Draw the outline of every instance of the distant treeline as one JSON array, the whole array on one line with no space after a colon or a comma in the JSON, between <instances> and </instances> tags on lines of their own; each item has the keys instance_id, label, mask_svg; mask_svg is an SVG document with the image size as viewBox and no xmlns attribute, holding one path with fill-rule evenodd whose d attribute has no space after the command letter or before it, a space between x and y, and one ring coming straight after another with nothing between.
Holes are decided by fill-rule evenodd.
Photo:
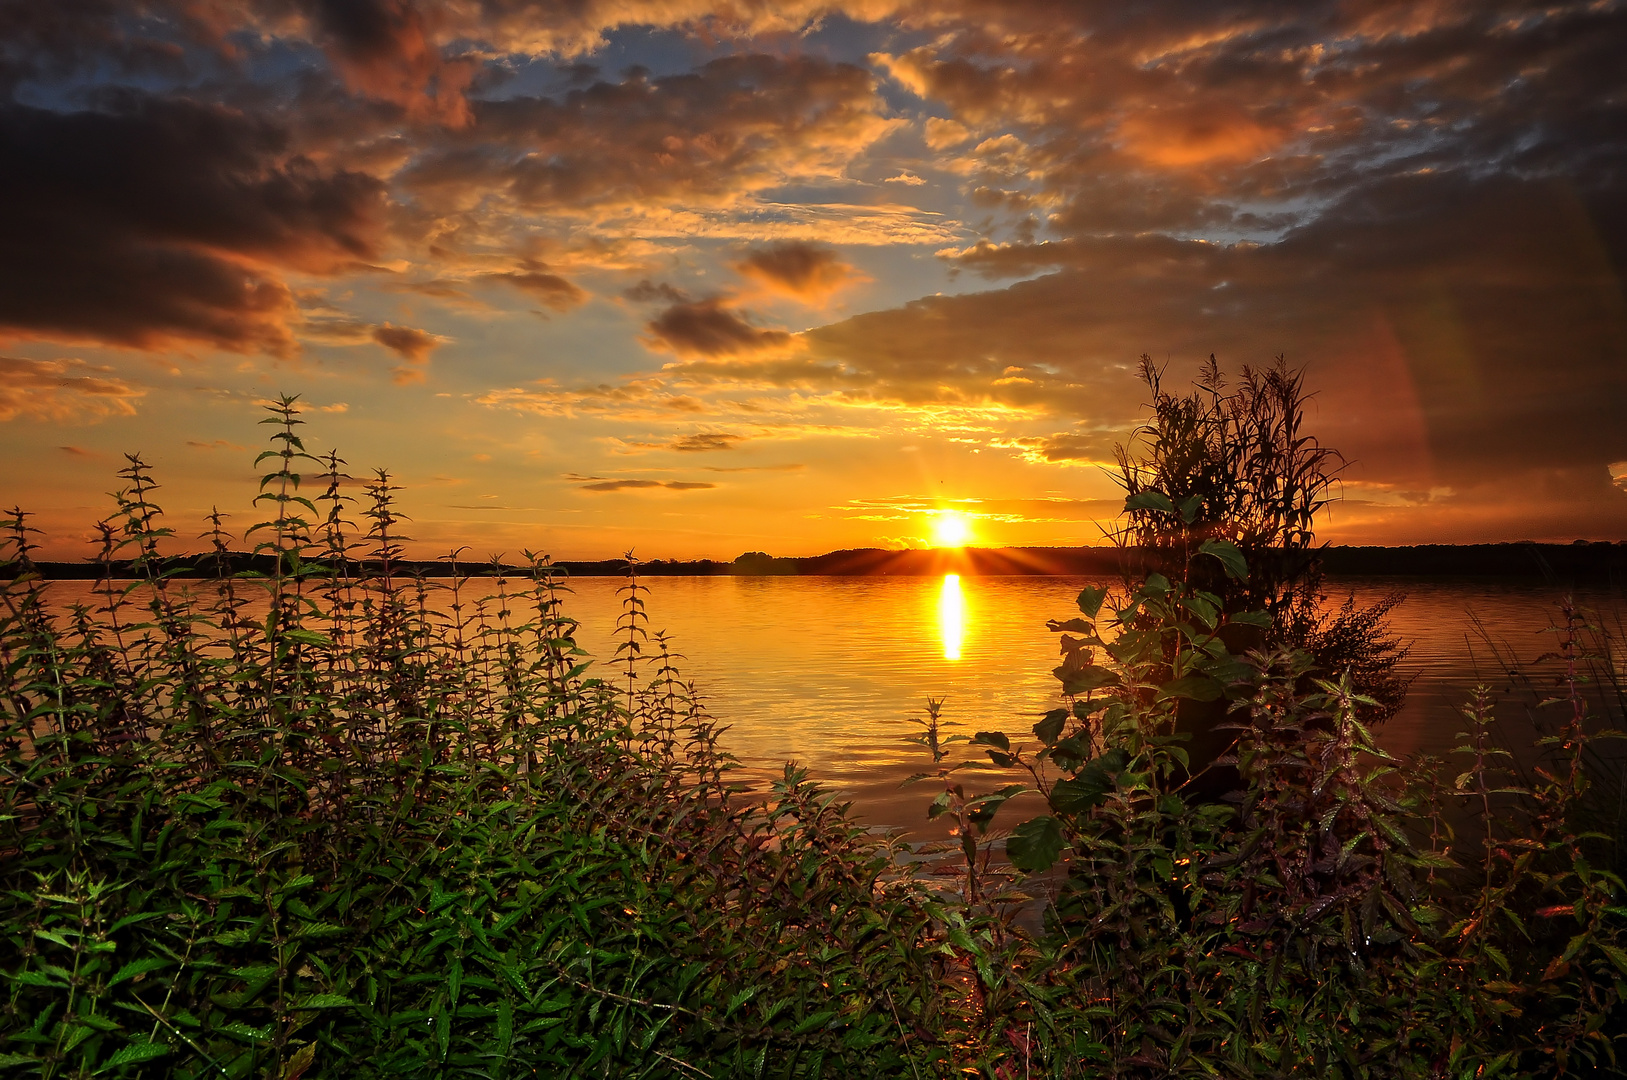
<instances>
[{"instance_id":1,"label":"distant treeline","mask_svg":"<svg viewBox=\"0 0 1627 1080\"><path fill-rule=\"evenodd\" d=\"M1015 547L997 548L887 550L874 548L843 550L810 557L774 557L762 552L748 552L729 562L717 560L652 560L638 564L640 574L655 576L923 576L950 573L983 576L1012 575L1117 575L1135 560L1135 550L1110 547ZM1472 576L1552 579L1556 581L1627 581L1627 543L1579 542L1569 545L1524 543L1390 547L1325 547L1320 552L1324 572L1338 576ZM188 578L273 571L273 555L231 553L175 556L163 560L161 572ZM441 577L459 573L478 575L521 572L527 568L504 564L441 560L397 560L390 569L401 574ZM623 558L592 561L566 560L549 565L565 576L623 576L628 566ZM47 579L95 579L104 573L96 562L38 562L35 568ZM347 565L348 572L378 574L383 567L373 562L353 561ZM114 578L134 576L127 561L113 563Z\"/></svg>"}]
</instances>

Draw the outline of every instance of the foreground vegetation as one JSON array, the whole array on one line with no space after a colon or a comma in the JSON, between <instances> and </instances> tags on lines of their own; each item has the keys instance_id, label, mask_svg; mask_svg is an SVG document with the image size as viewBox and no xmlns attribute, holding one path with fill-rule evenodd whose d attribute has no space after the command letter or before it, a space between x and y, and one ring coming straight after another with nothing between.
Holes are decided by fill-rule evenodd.
<instances>
[{"instance_id":1,"label":"foreground vegetation","mask_svg":"<svg viewBox=\"0 0 1627 1080\"><path fill-rule=\"evenodd\" d=\"M133 557L140 581L100 581L95 605L57 609L35 574L22 513L10 520L0 632L0 976L0 1068L16 1076L992 1076L1583 1076L1613 1071L1627 1021L1627 908L1620 877L1620 762L1600 740L1611 717L1607 632L1567 608L1552 647L1557 673L1536 753L1510 758L1485 695L1466 703L1456 762L1393 762L1371 736L1404 689L1379 611L1317 606L1310 530L1331 460L1296 432L1300 388L1280 369L1186 397L1156 394L1145 454L1126 458L1127 526L1144 561L1120 591L1086 589L1060 633L1062 703L1024 732L954 736L935 702L922 725L930 815L954 821L949 849L913 851L872 835L794 769L767 791L746 791L628 577L617 656L592 667L577 647L561 578L538 556L526 574L428 581L400 572L402 525L383 473L353 502L338 457L307 458L291 400L273 409L271 464L248 537L279 569L265 576L226 573L230 538L217 514L209 534L223 572L213 584L166 578L158 552L168 533L146 467L132 458L115 516L103 524L103 567ZM999 831L1004 803L1038 787L1050 812Z\"/></svg>"}]
</instances>

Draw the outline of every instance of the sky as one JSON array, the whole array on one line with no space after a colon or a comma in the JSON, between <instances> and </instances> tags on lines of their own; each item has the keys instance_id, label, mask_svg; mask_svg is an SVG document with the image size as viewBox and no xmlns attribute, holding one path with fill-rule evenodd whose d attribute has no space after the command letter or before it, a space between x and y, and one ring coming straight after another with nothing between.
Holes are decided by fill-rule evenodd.
<instances>
[{"instance_id":1,"label":"sky","mask_svg":"<svg viewBox=\"0 0 1627 1080\"><path fill-rule=\"evenodd\" d=\"M0 502L28 510L48 556L83 557L129 452L153 466L177 547L192 550L212 506L240 533L252 525L266 400L298 393L309 450L337 450L357 479L388 468L418 554L689 558L928 544L955 520L981 545L1096 544L1123 501L1110 476L1114 450L1145 415L1137 359L1147 353L1180 388L1211 353L1229 372L1287 357L1315 392L1307 427L1349 462L1321 538L1350 545L1627 538L1627 2L1083 2L1079 0L737 0L0 0Z\"/></svg>"}]
</instances>

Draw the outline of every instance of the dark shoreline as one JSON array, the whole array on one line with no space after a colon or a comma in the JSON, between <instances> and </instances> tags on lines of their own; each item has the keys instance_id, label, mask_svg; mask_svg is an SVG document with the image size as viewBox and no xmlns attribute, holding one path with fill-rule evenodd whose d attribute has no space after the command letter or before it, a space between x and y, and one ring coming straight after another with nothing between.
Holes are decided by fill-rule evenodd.
<instances>
[{"instance_id":1,"label":"dark shoreline","mask_svg":"<svg viewBox=\"0 0 1627 1080\"><path fill-rule=\"evenodd\" d=\"M1059 576L1120 574L1130 553L1114 548L1017 547L913 550L852 549L808 557L777 557L751 552L730 562L715 560L652 560L638 564L641 576L927 576L954 573L976 576ZM1341 577L1471 577L1627 583L1627 543L1580 542L1568 545L1521 543L1395 547L1325 547L1319 552L1324 572ZM162 560L161 571L172 576L198 577L271 572L275 563L265 554L230 553L168 557ZM625 576L625 559L594 560L562 560L549 565L564 576ZM41 561L33 565L42 578L53 580L85 580L103 576L98 563ZM392 568L405 575L452 576L453 564L444 560L398 560ZM476 576L524 573L523 565L459 561L457 571ZM130 561L114 562L112 576L121 580L137 576ZM351 573L380 571L378 563L353 561L347 565ZM15 576L15 567L6 567L0 576Z\"/></svg>"}]
</instances>

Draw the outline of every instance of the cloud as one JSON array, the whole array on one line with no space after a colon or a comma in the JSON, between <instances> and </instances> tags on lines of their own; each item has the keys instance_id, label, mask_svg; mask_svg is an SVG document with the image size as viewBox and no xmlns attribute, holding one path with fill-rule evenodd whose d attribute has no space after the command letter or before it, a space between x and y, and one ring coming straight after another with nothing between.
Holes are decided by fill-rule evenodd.
<instances>
[{"instance_id":1,"label":"cloud","mask_svg":"<svg viewBox=\"0 0 1627 1080\"><path fill-rule=\"evenodd\" d=\"M659 301L674 305L689 302L688 294L666 283L656 283L646 278L635 285L624 290L623 296L629 300L641 303Z\"/></svg>"},{"instance_id":2,"label":"cloud","mask_svg":"<svg viewBox=\"0 0 1627 1080\"><path fill-rule=\"evenodd\" d=\"M825 245L803 241L783 241L749 251L733 265L739 273L768 290L808 304L822 304L836 291L859 280L852 266L843 261L835 250Z\"/></svg>"},{"instance_id":3,"label":"cloud","mask_svg":"<svg viewBox=\"0 0 1627 1080\"><path fill-rule=\"evenodd\" d=\"M1114 446L1126 440L1124 433L1080 433L1062 432L1041 436L1023 436L992 440L991 446L1017 450L1024 459L1032 463L1056 464L1061 463L1103 466L1112 466L1114 462Z\"/></svg>"},{"instance_id":4,"label":"cloud","mask_svg":"<svg viewBox=\"0 0 1627 1080\"><path fill-rule=\"evenodd\" d=\"M1144 351L1169 364L1176 387L1213 350L1228 367L1266 363L1278 352L1309 368L1309 385L1320 391L1307 424L1354 461L1347 475L1415 491L1448 486L1460 495L1431 519L1457 535L1515 539L1533 533L1532 515L1627 527L1627 504L1609 484L1607 463L1627 459L1627 310L1619 267L1627 265L1627 224L1609 202L1584 200L1570 185L1437 173L1374 181L1274 243L1219 245L1153 236L978 247L956 257L958 264L988 274L1041 274L1002 290L929 298L805 332L802 364L831 375L850 398L915 404L986 401L1084 423L1085 432L1003 434L1000 442L1035 462L1100 457L1113 432L1126 432L1142 409L1130 364Z\"/></svg>"},{"instance_id":5,"label":"cloud","mask_svg":"<svg viewBox=\"0 0 1627 1080\"><path fill-rule=\"evenodd\" d=\"M94 422L114 416L132 416L136 414L136 402L148 392L110 374L111 369L95 367L78 360L39 360L0 356L0 422L26 417L53 422Z\"/></svg>"},{"instance_id":6,"label":"cloud","mask_svg":"<svg viewBox=\"0 0 1627 1080\"><path fill-rule=\"evenodd\" d=\"M937 151L945 150L961 144L969 140L972 135L971 131L964 125L955 120L936 117L930 117L925 120L924 129L924 138L930 148Z\"/></svg>"},{"instance_id":7,"label":"cloud","mask_svg":"<svg viewBox=\"0 0 1627 1080\"><path fill-rule=\"evenodd\" d=\"M288 325L297 319L293 298L276 270L330 274L372 257L382 224L382 184L366 175L325 168L289 152L284 129L233 110L123 91L105 94L98 110L59 112L13 104L0 106L0 206L7 207L0 235L0 329L37 337L157 349L193 342L237 352L291 353L295 348Z\"/></svg>"},{"instance_id":8,"label":"cloud","mask_svg":"<svg viewBox=\"0 0 1627 1080\"><path fill-rule=\"evenodd\" d=\"M582 485L582 490L597 492L613 492L626 490L661 489L682 491L712 489L719 485L707 482L662 481L643 479L624 479L620 480L603 480Z\"/></svg>"},{"instance_id":9,"label":"cloud","mask_svg":"<svg viewBox=\"0 0 1627 1080\"><path fill-rule=\"evenodd\" d=\"M319 39L325 46L336 69L350 86L368 95L404 107L410 115L455 126L465 126L472 118L463 92L474 74L472 61L447 61L426 12L440 13L439 4L419 4L409 0L301 0Z\"/></svg>"},{"instance_id":10,"label":"cloud","mask_svg":"<svg viewBox=\"0 0 1627 1080\"><path fill-rule=\"evenodd\" d=\"M851 160L901 123L888 117L869 70L813 57L738 55L711 60L694 71L652 78L636 71L617 84L603 81L565 91L559 98L518 96L474 102L475 124L427 148L400 177L417 198L435 206L460 207L500 195L500 206L604 222L626 214L639 216L638 232L647 237L672 210L740 207L759 193L788 184L838 181Z\"/></svg>"},{"instance_id":11,"label":"cloud","mask_svg":"<svg viewBox=\"0 0 1627 1080\"><path fill-rule=\"evenodd\" d=\"M490 407L505 408L536 415L573 417L579 415L608 416L628 421L646 419L689 419L695 414L708 411L708 406L691 395L674 393L658 378L629 379L620 385L602 384L573 387L558 387L549 380L541 380L529 386L489 390L472 398L476 403Z\"/></svg>"},{"instance_id":12,"label":"cloud","mask_svg":"<svg viewBox=\"0 0 1627 1080\"><path fill-rule=\"evenodd\" d=\"M444 343L445 339L418 329L386 323L372 328L371 339L410 363L419 364L426 362L431 352Z\"/></svg>"},{"instance_id":13,"label":"cloud","mask_svg":"<svg viewBox=\"0 0 1627 1080\"><path fill-rule=\"evenodd\" d=\"M585 302L587 295L582 289L562 276L548 272L545 267L534 266L521 270L493 273L482 275L484 279L504 282L533 296L545 306L556 312L565 312Z\"/></svg>"},{"instance_id":14,"label":"cloud","mask_svg":"<svg viewBox=\"0 0 1627 1080\"><path fill-rule=\"evenodd\" d=\"M698 433L680 437L666 447L677 452L705 452L731 450L747 438L743 435L726 433Z\"/></svg>"},{"instance_id":15,"label":"cloud","mask_svg":"<svg viewBox=\"0 0 1627 1080\"><path fill-rule=\"evenodd\" d=\"M791 334L781 330L765 330L754 327L746 319L725 307L720 298L674 304L645 325L653 343L680 355L721 356L781 349L791 342Z\"/></svg>"},{"instance_id":16,"label":"cloud","mask_svg":"<svg viewBox=\"0 0 1627 1080\"><path fill-rule=\"evenodd\" d=\"M1617 185L1627 151L1621 136L1627 105L1616 94L1615 56L1627 31L1627 13L1617 5L1546 5L1519 1L1429 5L1404 18L1398 6L1317 2L1286 8L1252 2L1199 8L1172 0L1117 10L1045 2L940 6L934 42L897 54L877 53L871 61L938 115L924 121L924 140L939 155L978 137L976 148L940 165L962 172L967 195L1003 213L1008 224L1036 211L1060 235L1130 235L1151 231L1270 240L1317 217L1328 204L1381 177L1462 168ZM1010 138L1021 154L990 152Z\"/></svg>"},{"instance_id":17,"label":"cloud","mask_svg":"<svg viewBox=\"0 0 1627 1080\"><path fill-rule=\"evenodd\" d=\"M926 184L925 180L919 176L906 170L894 176L885 178L883 183L896 183L911 186L921 186Z\"/></svg>"}]
</instances>

